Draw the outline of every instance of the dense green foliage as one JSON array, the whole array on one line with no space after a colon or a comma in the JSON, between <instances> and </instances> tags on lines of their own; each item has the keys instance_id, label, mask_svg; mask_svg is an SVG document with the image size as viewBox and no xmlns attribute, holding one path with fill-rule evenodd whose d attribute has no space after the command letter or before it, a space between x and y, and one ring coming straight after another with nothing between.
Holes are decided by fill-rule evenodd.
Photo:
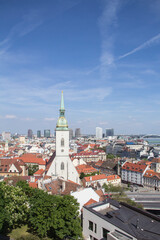
<instances>
[{"instance_id":1,"label":"dense green foliage","mask_svg":"<svg viewBox=\"0 0 160 240\"><path fill-rule=\"evenodd\" d=\"M34 173L39 169L38 165L29 165L28 168L28 174L29 176L33 176Z\"/></svg>"},{"instance_id":2,"label":"dense green foliage","mask_svg":"<svg viewBox=\"0 0 160 240\"><path fill-rule=\"evenodd\" d=\"M84 174L83 171L80 175L80 179L83 179L85 177L99 175L100 173L100 171L96 171L98 172L94 172L89 174Z\"/></svg>"},{"instance_id":3,"label":"dense green foliage","mask_svg":"<svg viewBox=\"0 0 160 240\"><path fill-rule=\"evenodd\" d=\"M4 203L4 210L6 214L7 218L5 220L8 225L9 228L14 228L23 224L26 223L28 215L29 210L28 199L26 195L20 187L15 187L2 183L1 182L0 188Z\"/></svg>"},{"instance_id":4,"label":"dense green foliage","mask_svg":"<svg viewBox=\"0 0 160 240\"><path fill-rule=\"evenodd\" d=\"M76 200L71 196L62 196L50 195L42 190L38 189L34 189L30 188L28 184L24 181L18 182L16 187L12 186L2 183L0 186L0 232L6 232L27 223L29 231L35 235L35 240L37 235L41 238L46 237L50 237L51 239L58 240L70 238L73 239L82 239L82 235L78 210L78 204ZM6 231L4 231L4 225L7 227ZM20 237L23 239L23 236Z\"/></svg>"}]
</instances>

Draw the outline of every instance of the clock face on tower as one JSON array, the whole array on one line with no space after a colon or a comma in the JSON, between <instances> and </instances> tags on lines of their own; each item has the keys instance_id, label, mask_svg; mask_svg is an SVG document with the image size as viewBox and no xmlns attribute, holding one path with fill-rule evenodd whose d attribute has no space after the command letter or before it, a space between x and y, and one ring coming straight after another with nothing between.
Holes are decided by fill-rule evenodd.
<instances>
[{"instance_id":1,"label":"clock face on tower","mask_svg":"<svg viewBox=\"0 0 160 240\"><path fill-rule=\"evenodd\" d=\"M64 152L64 149L61 149L61 152Z\"/></svg>"}]
</instances>

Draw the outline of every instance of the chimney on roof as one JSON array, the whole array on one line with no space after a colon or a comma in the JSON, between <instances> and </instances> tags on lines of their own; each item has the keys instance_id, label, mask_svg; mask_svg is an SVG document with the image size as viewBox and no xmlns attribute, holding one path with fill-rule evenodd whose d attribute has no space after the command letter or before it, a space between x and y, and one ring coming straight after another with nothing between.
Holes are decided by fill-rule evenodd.
<instances>
[{"instance_id":1,"label":"chimney on roof","mask_svg":"<svg viewBox=\"0 0 160 240\"><path fill-rule=\"evenodd\" d=\"M92 181L92 176L90 176L90 181Z\"/></svg>"}]
</instances>

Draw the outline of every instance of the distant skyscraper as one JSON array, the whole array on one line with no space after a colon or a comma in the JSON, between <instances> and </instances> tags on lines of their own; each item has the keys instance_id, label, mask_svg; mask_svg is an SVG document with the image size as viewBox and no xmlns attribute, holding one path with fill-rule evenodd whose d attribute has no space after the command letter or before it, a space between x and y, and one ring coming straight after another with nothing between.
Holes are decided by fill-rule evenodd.
<instances>
[{"instance_id":1,"label":"distant skyscraper","mask_svg":"<svg viewBox=\"0 0 160 240\"><path fill-rule=\"evenodd\" d=\"M41 130L38 130L37 133L37 138L41 138Z\"/></svg>"},{"instance_id":2,"label":"distant skyscraper","mask_svg":"<svg viewBox=\"0 0 160 240\"><path fill-rule=\"evenodd\" d=\"M69 132L69 139L70 141L73 137L73 131L70 127Z\"/></svg>"},{"instance_id":3,"label":"distant skyscraper","mask_svg":"<svg viewBox=\"0 0 160 240\"><path fill-rule=\"evenodd\" d=\"M30 129L28 129L28 138L32 139L33 135L33 131Z\"/></svg>"},{"instance_id":4,"label":"distant skyscraper","mask_svg":"<svg viewBox=\"0 0 160 240\"><path fill-rule=\"evenodd\" d=\"M98 139L102 139L102 130L103 132L102 128L98 127L96 127L96 138Z\"/></svg>"},{"instance_id":5,"label":"distant skyscraper","mask_svg":"<svg viewBox=\"0 0 160 240\"><path fill-rule=\"evenodd\" d=\"M114 136L114 129L113 128L111 129L106 129L106 137L110 136Z\"/></svg>"},{"instance_id":6,"label":"distant skyscraper","mask_svg":"<svg viewBox=\"0 0 160 240\"><path fill-rule=\"evenodd\" d=\"M50 138L50 131L51 130L47 129L45 130L44 131L44 137L49 138Z\"/></svg>"},{"instance_id":7,"label":"distant skyscraper","mask_svg":"<svg viewBox=\"0 0 160 240\"><path fill-rule=\"evenodd\" d=\"M81 135L80 128L76 128L75 131L75 138L79 138Z\"/></svg>"}]
</instances>

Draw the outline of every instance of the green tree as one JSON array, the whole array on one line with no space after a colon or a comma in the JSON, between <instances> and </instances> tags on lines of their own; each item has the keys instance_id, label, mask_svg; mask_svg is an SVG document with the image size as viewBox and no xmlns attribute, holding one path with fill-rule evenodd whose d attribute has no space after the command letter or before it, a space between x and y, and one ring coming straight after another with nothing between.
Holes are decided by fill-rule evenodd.
<instances>
[{"instance_id":1,"label":"green tree","mask_svg":"<svg viewBox=\"0 0 160 240\"><path fill-rule=\"evenodd\" d=\"M3 193L0 187L0 232L2 232L4 228L5 222L6 217L7 219L5 208L4 209L5 205Z\"/></svg>"},{"instance_id":2,"label":"green tree","mask_svg":"<svg viewBox=\"0 0 160 240\"><path fill-rule=\"evenodd\" d=\"M76 240L81 238L81 231L80 220L78 217L78 203L73 197L69 196L57 196L49 195L42 190L34 189L33 195L30 200L30 209L29 224L30 231L36 234L41 237L50 237L57 240L63 239L66 237L71 237Z\"/></svg>"},{"instance_id":3,"label":"green tree","mask_svg":"<svg viewBox=\"0 0 160 240\"><path fill-rule=\"evenodd\" d=\"M65 239L63 238L69 239L73 239L77 240L78 239L82 239L82 232L80 224L80 220L78 216L79 214L79 205L74 197L70 196L63 196L65 197L60 197L60 201L58 201L57 208L57 215L55 225L55 229L54 229L56 236L59 239Z\"/></svg>"},{"instance_id":4,"label":"green tree","mask_svg":"<svg viewBox=\"0 0 160 240\"><path fill-rule=\"evenodd\" d=\"M8 218L8 225L10 229L15 228L18 226L20 226L25 223L26 223L28 217L29 207L28 203L28 199L26 195L22 190L20 187L15 187L1 183L0 188L1 189L4 201L4 210L9 217Z\"/></svg>"},{"instance_id":5,"label":"green tree","mask_svg":"<svg viewBox=\"0 0 160 240\"><path fill-rule=\"evenodd\" d=\"M33 176L34 173L39 169L38 165L29 165L28 168L28 174L29 176Z\"/></svg>"},{"instance_id":6,"label":"green tree","mask_svg":"<svg viewBox=\"0 0 160 240\"><path fill-rule=\"evenodd\" d=\"M86 175L82 172L80 175L80 179L83 179L85 176Z\"/></svg>"}]
</instances>

